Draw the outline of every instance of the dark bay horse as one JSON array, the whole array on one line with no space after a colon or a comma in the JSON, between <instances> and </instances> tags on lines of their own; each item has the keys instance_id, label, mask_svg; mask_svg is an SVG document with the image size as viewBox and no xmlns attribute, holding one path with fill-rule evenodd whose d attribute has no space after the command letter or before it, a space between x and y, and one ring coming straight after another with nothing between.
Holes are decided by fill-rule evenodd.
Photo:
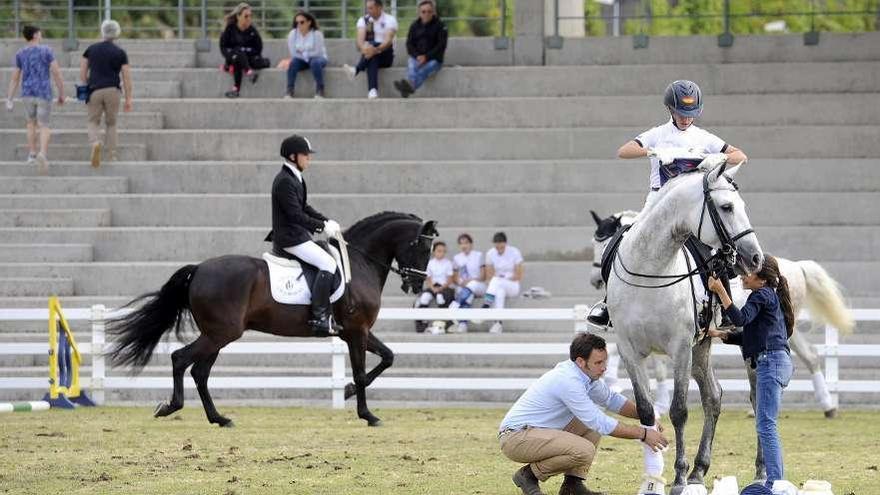
<instances>
[{"instance_id":1,"label":"dark bay horse","mask_svg":"<svg viewBox=\"0 0 880 495\"><path fill-rule=\"evenodd\" d=\"M138 308L129 315L109 321L107 332L115 337L115 343L109 355L115 365L130 366L136 374L148 363L156 346L166 333L174 328L179 339L190 314L200 334L195 340L171 354L174 387L170 402L162 402L155 410L155 417L167 416L183 408L183 375L189 366L209 422L224 427L234 426L231 420L219 414L214 405L207 386L211 369L221 348L241 337L246 329L284 336L307 337L313 334L307 323L310 314L309 306L278 304L270 294L268 266L264 260L246 256L228 255L180 268L159 291L142 295L127 305ZM393 363L394 353L371 332L380 308L382 293L389 271L398 272L402 279L401 289L416 294L421 290L433 238L437 235L436 221L423 222L415 215L385 211L359 221L344 233L349 249L352 277L344 295L333 307L334 319L343 326L341 337L348 345L354 383L347 384L345 398L357 395L357 415L374 427L382 423L367 407L365 389L378 376ZM381 362L367 374L365 370L367 351L380 356ZM396 259L397 269L391 266Z\"/></svg>"}]
</instances>

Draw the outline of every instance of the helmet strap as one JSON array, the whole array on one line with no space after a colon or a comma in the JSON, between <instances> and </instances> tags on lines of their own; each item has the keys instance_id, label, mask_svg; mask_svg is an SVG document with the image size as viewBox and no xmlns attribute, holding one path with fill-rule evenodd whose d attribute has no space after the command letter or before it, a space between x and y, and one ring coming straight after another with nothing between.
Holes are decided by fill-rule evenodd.
<instances>
[{"instance_id":1,"label":"helmet strap","mask_svg":"<svg viewBox=\"0 0 880 495\"><path fill-rule=\"evenodd\" d=\"M675 118L675 114L673 110L668 106L667 107L667 108L670 114L673 124L677 129L681 131L685 131L690 125L684 128L679 127L679 126Z\"/></svg>"}]
</instances>

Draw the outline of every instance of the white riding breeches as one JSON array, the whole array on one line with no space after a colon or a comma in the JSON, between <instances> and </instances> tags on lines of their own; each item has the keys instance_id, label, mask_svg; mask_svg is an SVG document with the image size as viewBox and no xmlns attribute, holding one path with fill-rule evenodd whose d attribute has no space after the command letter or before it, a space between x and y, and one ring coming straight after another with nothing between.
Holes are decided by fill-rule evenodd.
<instances>
[{"instance_id":1,"label":"white riding breeches","mask_svg":"<svg viewBox=\"0 0 880 495\"><path fill-rule=\"evenodd\" d=\"M474 297L481 297L486 294L487 286L485 282L477 280L470 280L464 287L468 289ZM456 297L461 291L463 287L456 287Z\"/></svg>"},{"instance_id":2,"label":"white riding breeches","mask_svg":"<svg viewBox=\"0 0 880 495\"><path fill-rule=\"evenodd\" d=\"M285 251L299 258L303 261L318 268L321 271L326 271L334 274L336 270L336 262L332 256L313 241L308 241L292 247L284 248Z\"/></svg>"},{"instance_id":3,"label":"white riding breeches","mask_svg":"<svg viewBox=\"0 0 880 495\"><path fill-rule=\"evenodd\" d=\"M493 296L495 308L505 308L505 301L507 297L515 297L519 294L520 288L520 282L498 277L493 277L490 281L486 292L487 296Z\"/></svg>"}]
</instances>

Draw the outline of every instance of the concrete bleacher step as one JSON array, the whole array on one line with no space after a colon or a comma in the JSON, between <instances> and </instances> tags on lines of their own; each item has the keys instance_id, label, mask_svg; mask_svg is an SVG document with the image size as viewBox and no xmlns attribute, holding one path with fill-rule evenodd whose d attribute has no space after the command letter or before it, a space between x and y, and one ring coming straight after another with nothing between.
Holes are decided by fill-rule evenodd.
<instances>
[{"instance_id":1,"label":"concrete bleacher step","mask_svg":"<svg viewBox=\"0 0 880 495\"><path fill-rule=\"evenodd\" d=\"M310 190L349 194L366 193L417 193L427 191L435 193L538 192L644 192L647 184L647 160L593 159L524 160L448 160L388 161L363 158L357 161L331 161L316 155L308 174ZM49 175L55 177L127 177L131 193L267 193L280 166L279 161L186 161L112 162L94 170L86 161L63 162L54 161ZM871 192L880 190L880 158L850 159L792 159L750 158L749 162L735 177L743 192ZM36 173L33 167L20 162L0 161L0 176L30 176ZM838 173L840 169L848 170L847 174ZM639 208L642 202L629 208Z\"/></svg>"},{"instance_id":2,"label":"concrete bleacher step","mask_svg":"<svg viewBox=\"0 0 880 495\"><path fill-rule=\"evenodd\" d=\"M130 67L149 68L192 68L196 67L196 54L193 46L187 51L181 50L161 51L157 50L143 51L141 47L135 46L134 50L127 50ZM62 67L78 68L82 59L82 53L87 45L83 45L83 50L72 52L56 52L56 59Z\"/></svg>"},{"instance_id":3,"label":"concrete bleacher step","mask_svg":"<svg viewBox=\"0 0 880 495\"><path fill-rule=\"evenodd\" d=\"M87 115L83 106L71 102L62 107L55 106L52 110L50 125L52 129L83 129L87 124ZM163 129L163 121L161 112L139 112L120 112L118 116L118 124L119 128L142 129ZM25 127L20 113L11 113L5 112L0 114L0 129L19 129ZM70 107L75 107L69 111L61 111Z\"/></svg>"},{"instance_id":4,"label":"concrete bleacher step","mask_svg":"<svg viewBox=\"0 0 880 495\"><path fill-rule=\"evenodd\" d=\"M459 194L314 194L310 199L318 210L337 219L343 225L350 226L367 213L392 210L418 214L421 218L440 220L442 225L499 226L541 226L590 225L589 211L613 212L636 208L644 202L645 193L522 193ZM229 226L231 221L236 225L266 225L271 217L269 194L161 194L93 195L79 194L75 195L0 195L0 209L24 209L35 210L55 208L84 209L112 209L114 226ZM766 226L830 225L865 226L878 225L874 209L880 196L876 193L752 193L744 192L743 196L754 223ZM834 202L847 203L848 209L825 208Z\"/></svg>"},{"instance_id":5,"label":"concrete bleacher step","mask_svg":"<svg viewBox=\"0 0 880 495\"><path fill-rule=\"evenodd\" d=\"M456 67L449 65L423 86L415 97L451 97L598 96L660 95L669 81L684 78L698 81L706 95L727 94L830 93L877 92L880 61L841 62L710 63L552 66ZM232 84L232 77L219 71L217 64L203 69L178 68L148 69L133 67L132 74L135 89L146 81L180 81L180 98L221 98ZM263 71L258 84L244 83L241 94L242 98L282 98L286 89L286 70L268 69ZM349 81L341 68L328 68L325 72L326 95L331 98L365 98L367 90L365 76L360 76L355 82ZM399 94L393 87L393 81L405 77L405 69L396 67L381 72L379 91L382 97L399 98ZM315 92L311 74L301 72L297 80L297 94L310 99ZM78 76L78 69L64 69L65 81L75 81ZM0 68L0 77L8 77L11 68Z\"/></svg>"},{"instance_id":6,"label":"concrete bleacher step","mask_svg":"<svg viewBox=\"0 0 880 495\"><path fill-rule=\"evenodd\" d=\"M51 294L62 296L72 295L74 292L74 284L72 278L27 276L16 276L9 274L4 271L2 277L0 277L0 294L7 297L27 297Z\"/></svg>"},{"instance_id":7,"label":"concrete bleacher step","mask_svg":"<svg viewBox=\"0 0 880 495\"><path fill-rule=\"evenodd\" d=\"M93 261L93 247L89 244L77 244L73 243L57 244L14 244L2 243L0 247L0 262L19 262L23 261L40 262L82 262Z\"/></svg>"},{"instance_id":8,"label":"concrete bleacher step","mask_svg":"<svg viewBox=\"0 0 880 495\"><path fill-rule=\"evenodd\" d=\"M218 227L150 227L0 228L0 238L11 243L80 243L94 246L95 257L103 261L141 261L202 260L215 256L232 253L259 256L271 247L263 241L269 226L251 227ZM880 242L880 226L798 226L790 227L763 225L757 223L758 219L752 222L763 248L768 252L795 260L812 259L820 261L871 261L876 259L876 247ZM537 226L453 226L441 222L438 227L441 239L453 244L459 233L466 232L472 234L477 250L485 251L491 247L490 241L495 232L504 231L514 246L518 247L527 261L593 260L594 256L592 242L595 227L586 213L580 223L566 226L545 227ZM611 211L600 211L604 217ZM844 251L840 245L848 246Z\"/></svg>"},{"instance_id":9,"label":"concrete bleacher step","mask_svg":"<svg viewBox=\"0 0 880 495\"><path fill-rule=\"evenodd\" d=\"M54 160L67 161L90 159L91 147L87 144L88 140L85 133L73 140L84 144L74 144L57 142L53 141L49 148L48 157L51 169ZM120 143L116 150L119 161L147 161L147 145L132 143ZM29 151L27 145L15 144L10 143L9 151L0 152L5 160L15 159L22 161L27 159ZM16 144L22 140L16 139Z\"/></svg>"},{"instance_id":10,"label":"concrete bleacher step","mask_svg":"<svg viewBox=\"0 0 880 495\"><path fill-rule=\"evenodd\" d=\"M128 179L124 177L74 177L70 176L61 178L49 177L4 177L0 178L0 194L119 194L128 192Z\"/></svg>"},{"instance_id":11,"label":"concrete bleacher step","mask_svg":"<svg viewBox=\"0 0 880 495\"><path fill-rule=\"evenodd\" d=\"M168 74L168 80L145 80L137 79L133 76L133 87L132 94L135 101L151 98L172 99L178 99L183 96L179 79L180 75ZM65 91L67 95L76 95L74 79L65 76ZM119 116L124 127L127 122L125 112L120 111ZM141 111L139 103L135 107L136 110Z\"/></svg>"},{"instance_id":12,"label":"concrete bleacher step","mask_svg":"<svg viewBox=\"0 0 880 495\"><path fill-rule=\"evenodd\" d=\"M14 209L0 208L0 227L105 227L111 225L111 213L109 209L103 208L88 208L54 209L50 205L46 208L30 209Z\"/></svg>"},{"instance_id":13,"label":"concrete bleacher step","mask_svg":"<svg viewBox=\"0 0 880 495\"><path fill-rule=\"evenodd\" d=\"M643 126L653 125L668 119L668 114L654 95L640 96L538 97L518 98L443 98L393 99L380 102L362 99L287 100L267 99L252 99L240 100L210 99L188 100L183 103L164 100L138 101L138 109L164 114L166 128L183 129L217 128L236 129L240 127L239 115L249 112L260 115L259 125L264 128L310 128L341 129L353 127L353 123L369 121L374 128L458 128L464 123L473 128L520 127ZM880 125L880 99L876 93L752 95L720 95L712 97L699 121L700 126L711 129L717 126L742 125Z\"/></svg>"},{"instance_id":14,"label":"concrete bleacher step","mask_svg":"<svg viewBox=\"0 0 880 495\"><path fill-rule=\"evenodd\" d=\"M185 264L184 262L92 262L88 263L0 263L0 272L9 277L63 277L76 279L76 293L82 295L114 294L119 295L154 291L161 287L175 271ZM586 261L560 262L545 261L541 262L530 262L525 266L524 287L540 286L557 295L582 295L592 300L600 298L601 294L588 285L591 263ZM876 281L880 276L880 262L827 262L822 265L845 289L848 295L877 295ZM389 292L398 290L401 280L395 275L390 273L385 287ZM0 294L4 296L15 296L16 294Z\"/></svg>"},{"instance_id":15,"label":"concrete bleacher step","mask_svg":"<svg viewBox=\"0 0 880 495\"><path fill-rule=\"evenodd\" d=\"M316 149L322 150L324 160L361 160L366 156L379 160L415 160L427 157L443 157L454 160L612 158L620 144L644 131L644 127L627 127L618 127L409 129L298 130L309 137ZM880 155L879 126L807 125L803 126L726 126L713 129L730 143L748 143L749 155L759 158L873 158ZM145 146L151 160L264 160L272 157L279 143L290 134L289 130L267 129L214 130L123 130L118 133L123 148ZM55 159L69 160L70 152L57 155L56 147L75 145L80 150L86 151L88 139L85 131L62 131L54 132L52 154ZM9 150L16 146L19 158L26 157L25 131L19 130L0 133L0 145ZM88 158L87 154L74 155L74 159ZM0 159L10 159L10 153L4 152ZM124 161L132 159L123 154L120 159ZM145 155L134 160L145 160Z\"/></svg>"}]
</instances>

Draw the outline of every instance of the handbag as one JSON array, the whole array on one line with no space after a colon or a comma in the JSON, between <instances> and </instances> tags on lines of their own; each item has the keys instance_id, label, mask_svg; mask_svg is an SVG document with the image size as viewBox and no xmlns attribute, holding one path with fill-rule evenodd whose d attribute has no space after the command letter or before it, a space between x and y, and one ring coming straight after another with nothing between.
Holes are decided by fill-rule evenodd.
<instances>
[{"instance_id":1,"label":"handbag","mask_svg":"<svg viewBox=\"0 0 880 495\"><path fill-rule=\"evenodd\" d=\"M87 103L89 100L92 91L91 90L88 85L76 85L76 96L77 100Z\"/></svg>"}]
</instances>

